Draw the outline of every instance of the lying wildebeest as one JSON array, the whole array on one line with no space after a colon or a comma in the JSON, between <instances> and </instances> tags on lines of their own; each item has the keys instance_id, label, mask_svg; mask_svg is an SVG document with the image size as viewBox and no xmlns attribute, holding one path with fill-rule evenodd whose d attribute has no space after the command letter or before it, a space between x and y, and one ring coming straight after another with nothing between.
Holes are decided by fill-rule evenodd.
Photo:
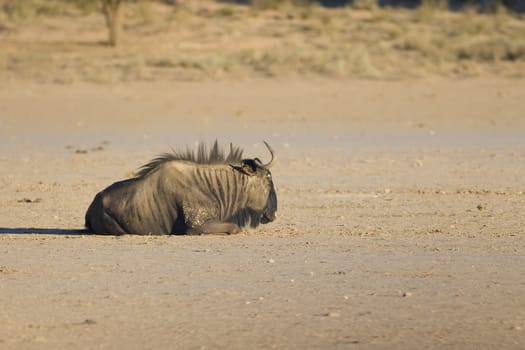
<instances>
[{"instance_id":1,"label":"lying wildebeest","mask_svg":"<svg viewBox=\"0 0 525 350\"><path fill-rule=\"evenodd\" d=\"M264 141L271 155L270 163L262 164L258 158L242 159L242 149L230 145L230 152L226 157L216 141L208 153L205 143L200 143L197 154L188 148L185 152L176 152L162 154L139 169L136 177L114 183L96 195L86 213L85 224L90 232L100 234L174 234L237 233L248 224L253 227L273 221L277 208L277 198L269 168L274 164L275 156L271 147Z\"/></svg>"}]
</instances>

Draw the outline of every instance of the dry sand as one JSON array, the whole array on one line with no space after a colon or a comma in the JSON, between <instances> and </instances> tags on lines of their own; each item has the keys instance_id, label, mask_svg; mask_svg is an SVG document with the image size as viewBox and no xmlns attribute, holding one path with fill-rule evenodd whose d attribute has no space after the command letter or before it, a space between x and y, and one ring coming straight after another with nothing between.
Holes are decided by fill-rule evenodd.
<instances>
[{"instance_id":1,"label":"dry sand","mask_svg":"<svg viewBox=\"0 0 525 350\"><path fill-rule=\"evenodd\" d=\"M274 348L283 349L525 349L525 259L524 216L525 129L523 80L484 79L387 82L303 80L256 80L185 83L139 83L110 86L79 84L67 86L6 82L0 89L0 349L220 349ZM81 235L85 210L98 190L128 175L158 152L214 138L244 146L246 156L268 157L261 140L265 139L277 150L279 161L273 171L279 199L278 219L273 223L235 236L159 237L124 236L108 237Z\"/></svg>"}]
</instances>

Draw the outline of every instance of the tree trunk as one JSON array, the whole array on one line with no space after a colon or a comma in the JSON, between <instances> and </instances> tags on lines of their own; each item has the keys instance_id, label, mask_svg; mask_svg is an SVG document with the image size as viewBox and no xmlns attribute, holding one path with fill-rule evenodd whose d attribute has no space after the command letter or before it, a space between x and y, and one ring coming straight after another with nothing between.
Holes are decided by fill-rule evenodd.
<instances>
[{"instance_id":1,"label":"tree trunk","mask_svg":"<svg viewBox=\"0 0 525 350\"><path fill-rule=\"evenodd\" d=\"M119 41L120 28L121 6L122 0L102 0L102 8L105 16L106 22L107 27L109 32L109 44L113 46L117 46Z\"/></svg>"}]
</instances>

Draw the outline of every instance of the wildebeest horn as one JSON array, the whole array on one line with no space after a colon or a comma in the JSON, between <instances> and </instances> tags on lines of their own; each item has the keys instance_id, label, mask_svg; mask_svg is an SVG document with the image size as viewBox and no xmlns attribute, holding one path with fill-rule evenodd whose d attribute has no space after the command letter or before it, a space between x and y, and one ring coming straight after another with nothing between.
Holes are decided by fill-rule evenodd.
<instances>
[{"instance_id":1,"label":"wildebeest horn","mask_svg":"<svg viewBox=\"0 0 525 350\"><path fill-rule=\"evenodd\" d=\"M268 169L272 167L275 162L275 156L274 151L269 145L266 141L263 141L266 146L268 149L271 155L271 159L269 163L265 164L264 163L264 167Z\"/></svg>"}]
</instances>

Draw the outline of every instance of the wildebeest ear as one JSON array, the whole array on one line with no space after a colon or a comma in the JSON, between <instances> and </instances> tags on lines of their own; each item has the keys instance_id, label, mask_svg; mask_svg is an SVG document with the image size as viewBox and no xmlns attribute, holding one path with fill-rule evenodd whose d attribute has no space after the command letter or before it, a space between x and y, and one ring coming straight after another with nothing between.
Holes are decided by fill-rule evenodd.
<instances>
[{"instance_id":1,"label":"wildebeest ear","mask_svg":"<svg viewBox=\"0 0 525 350\"><path fill-rule=\"evenodd\" d=\"M243 159L241 163L241 165L242 171L248 175L255 175L257 168L257 164L256 160L252 159Z\"/></svg>"}]
</instances>

